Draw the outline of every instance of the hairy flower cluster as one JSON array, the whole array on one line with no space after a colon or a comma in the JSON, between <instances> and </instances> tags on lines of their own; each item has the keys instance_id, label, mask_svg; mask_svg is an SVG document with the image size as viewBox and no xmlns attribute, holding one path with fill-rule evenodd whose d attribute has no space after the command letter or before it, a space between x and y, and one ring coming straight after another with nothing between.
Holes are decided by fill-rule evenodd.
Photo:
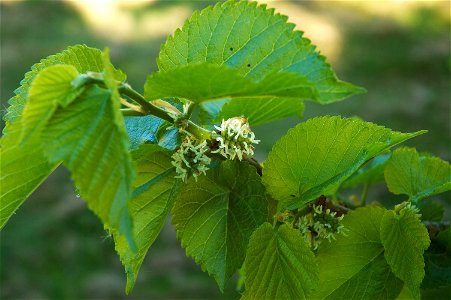
<instances>
[{"instance_id":1,"label":"hairy flower cluster","mask_svg":"<svg viewBox=\"0 0 451 300\"><path fill-rule=\"evenodd\" d=\"M421 218L420 210L414 205L409 202L404 202L395 206L395 209L394 209L397 214L400 214L404 212L405 211L410 211L416 215L416 217Z\"/></svg>"},{"instance_id":2,"label":"hairy flower cluster","mask_svg":"<svg viewBox=\"0 0 451 300\"><path fill-rule=\"evenodd\" d=\"M344 215L337 217L336 212L332 212L328 209L324 210L322 205L313 205L313 212L307 215L300 218L299 223L299 228L301 232L305 238L310 244L313 249L316 250L323 240L328 240L329 242L336 239L336 234L344 234L344 227L341 223Z\"/></svg>"},{"instance_id":3,"label":"hairy flower cluster","mask_svg":"<svg viewBox=\"0 0 451 300\"><path fill-rule=\"evenodd\" d=\"M251 130L247 119L240 117L235 117L227 120L223 119L220 126L215 125L216 131L212 133L213 138L218 144L218 149L212 151L212 153L218 153L230 160L233 160L236 156L241 161L244 155L252 156L254 153L254 148L253 144L257 144L261 141L255 139L255 135Z\"/></svg>"},{"instance_id":4,"label":"hairy flower cluster","mask_svg":"<svg viewBox=\"0 0 451 300\"><path fill-rule=\"evenodd\" d=\"M172 163L176 168L176 174L175 178L180 178L185 182L189 176L193 175L196 181L198 176L205 173L209 168L209 166L211 159L205 154L209 149L205 140L200 143L196 140L192 140L187 134L184 139L180 147L172 156Z\"/></svg>"}]
</instances>

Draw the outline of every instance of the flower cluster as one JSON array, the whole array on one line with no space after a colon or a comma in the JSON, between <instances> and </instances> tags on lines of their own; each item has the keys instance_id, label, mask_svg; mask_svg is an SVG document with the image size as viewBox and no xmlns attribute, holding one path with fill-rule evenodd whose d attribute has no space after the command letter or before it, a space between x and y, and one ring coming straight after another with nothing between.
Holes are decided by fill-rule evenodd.
<instances>
[{"instance_id":1,"label":"flower cluster","mask_svg":"<svg viewBox=\"0 0 451 300\"><path fill-rule=\"evenodd\" d=\"M180 147L172 156L172 163L176 168L176 178L181 178L183 182L191 175L193 175L196 181L198 176L205 173L209 168L211 160L206 154L209 148L205 140L199 144L196 139L192 140L187 134L184 139Z\"/></svg>"},{"instance_id":2,"label":"flower cluster","mask_svg":"<svg viewBox=\"0 0 451 300\"><path fill-rule=\"evenodd\" d=\"M420 210L414 205L409 202L404 202L397 205L396 204L394 209L397 214L403 214L404 212L409 211L415 214L417 218L421 218Z\"/></svg>"},{"instance_id":3,"label":"flower cluster","mask_svg":"<svg viewBox=\"0 0 451 300\"><path fill-rule=\"evenodd\" d=\"M253 144L257 144L261 141L255 139L255 135L251 130L247 119L240 117L235 117L224 121L224 119L219 127L215 126L216 130L212 135L213 139L218 143L218 148L211 153L218 153L230 160L233 160L236 156L241 161L244 155L252 156L254 153L254 148Z\"/></svg>"},{"instance_id":4,"label":"flower cluster","mask_svg":"<svg viewBox=\"0 0 451 300\"><path fill-rule=\"evenodd\" d=\"M313 249L316 250L322 241L326 239L330 242L332 239L336 240L336 234L344 234L345 229L341 222L344 216L344 215L337 217L336 212L332 212L328 209L324 210L323 206L319 205L313 205L313 211L309 214L301 217L299 221L299 228L301 232L305 238L310 244Z\"/></svg>"}]
</instances>

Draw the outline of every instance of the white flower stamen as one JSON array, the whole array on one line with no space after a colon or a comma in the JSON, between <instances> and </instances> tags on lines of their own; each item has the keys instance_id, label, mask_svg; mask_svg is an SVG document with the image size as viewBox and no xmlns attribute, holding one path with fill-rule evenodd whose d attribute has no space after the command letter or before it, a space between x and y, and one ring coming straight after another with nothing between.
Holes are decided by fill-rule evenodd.
<instances>
[{"instance_id":1,"label":"white flower stamen","mask_svg":"<svg viewBox=\"0 0 451 300\"><path fill-rule=\"evenodd\" d=\"M236 156L241 161L245 155L250 156L254 155L254 148L252 144L257 144L261 141L255 139L255 134L251 130L248 121L244 118L240 117L236 117L225 120L223 119L220 126L214 126L217 131L213 132L213 137L218 143L218 149L212 151L212 153L218 153L232 161Z\"/></svg>"},{"instance_id":2,"label":"white flower stamen","mask_svg":"<svg viewBox=\"0 0 451 300\"><path fill-rule=\"evenodd\" d=\"M327 239L330 242L336 239L336 235L339 234L345 235L345 228L341 222L344 216L336 217L337 212L333 212L329 209L324 209L322 205L313 205L313 211L309 214L300 218L299 224L299 228L304 237L306 241L308 241L313 249L314 251L318 248L322 241Z\"/></svg>"},{"instance_id":3,"label":"white flower stamen","mask_svg":"<svg viewBox=\"0 0 451 300\"><path fill-rule=\"evenodd\" d=\"M196 143L196 140L192 140L189 136L186 136L183 141L180 147L172 156L172 163L176 168L176 174L175 178L181 178L184 182L192 174L197 182L197 177L204 173L208 170L211 159L205 154L209 149L205 140L200 143Z\"/></svg>"}]
</instances>

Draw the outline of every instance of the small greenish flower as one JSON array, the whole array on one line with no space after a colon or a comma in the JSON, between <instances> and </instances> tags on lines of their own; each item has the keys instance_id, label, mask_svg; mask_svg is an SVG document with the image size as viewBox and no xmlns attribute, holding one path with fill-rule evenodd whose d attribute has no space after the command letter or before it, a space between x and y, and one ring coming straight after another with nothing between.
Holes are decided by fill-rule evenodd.
<instances>
[{"instance_id":1,"label":"small greenish flower","mask_svg":"<svg viewBox=\"0 0 451 300\"><path fill-rule=\"evenodd\" d=\"M311 213L301 217L299 221L299 228L305 239L310 243L310 244L314 251L318 248L322 241L327 239L330 242L336 239L336 234L345 234L345 227L341 223L344 215L337 217L335 212L331 212L329 208L324 210L324 207L320 205L313 205Z\"/></svg>"},{"instance_id":2,"label":"small greenish flower","mask_svg":"<svg viewBox=\"0 0 451 300\"><path fill-rule=\"evenodd\" d=\"M184 139L180 147L172 156L172 163L176 168L176 174L175 178L180 178L185 182L189 176L193 175L196 181L198 176L205 173L209 168L211 160L206 154L209 149L205 140L200 143L196 140L187 135Z\"/></svg>"},{"instance_id":3,"label":"small greenish flower","mask_svg":"<svg viewBox=\"0 0 451 300\"><path fill-rule=\"evenodd\" d=\"M337 212L331 212L330 209L323 210L323 206L319 205L319 206L314 205L313 208L314 210L313 219L315 223L314 227L316 225L319 230L320 227L323 229L318 232L318 235L331 241L333 238L335 241L335 233L339 234L343 232L344 227L341 222L344 216L343 214L339 217L336 216ZM317 225L315 224L320 224L322 225Z\"/></svg>"},{"instance_id":4,"label":"small greenish flower","mask_svg":"<svg viewBox=\"0 0 451 300\"><path fill-rule=\"evenodd\" d=\"M420 210L414 205L412 203L408 202L403 202L395 206L395 208L394 209L397 214L401 214L404 211L410 211L414 213L419 218L421 218Z\"/></svg>"},{"instance_id":5,"label":"small greenish flower","mask_svg":"<svg viewBox=\"0 0 451 300\"><path fill-rule=\"evenodd\" d=\"M311 229L312 225L311 215L309 214L310 215L302 216L299 220L299 228L304 237L306 237L307 240L310 240Z\"/></svg>"},{"instance_id":6,"label":"small greenish flower","mask_svg":"<svg viewBox=\"0 0 451 300\"><path fill-rule=\"evenodd\" d=\"M254 148L253 144L257 144L261 141L255 139L255 135L251 130L247 119L240 117L235 117L227 120L223 119L220 126L215 126L216 130L213 134L213 138L218 144L218 149L212 151L212 153L218 153L230 160L233 160L236 156L240 160L242 160L244 155L251 156L254 154Z\"/></svg>"}]
</instances>

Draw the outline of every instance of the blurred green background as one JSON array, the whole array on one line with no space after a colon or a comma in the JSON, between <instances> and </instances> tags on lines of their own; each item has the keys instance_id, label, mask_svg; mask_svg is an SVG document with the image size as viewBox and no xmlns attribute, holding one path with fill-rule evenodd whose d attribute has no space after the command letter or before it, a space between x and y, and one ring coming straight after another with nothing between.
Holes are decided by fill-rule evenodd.
<instances>
[{"instance_id":1,"label":"blurred green background","mask_svg":"<svg viewBox=\"0 0 451 300\"><path fill-rule=\"evenodd\" d=\"M286 15L326 56L340 78L368 88L368 94L353 97L343 102L325 106L307 103L305 118L322 115L356 116L404 132L426 129L430 132L407 143L423 151L428 151L449 161L451 156L450 89L450 1L262 1ZM0 299L124 299L125 275L115 252L111 238L106 235L99 220L85 208L84 202L76 197L67 172L61 167L29 198L1 233L0 258ZM113 63L127 73L131 85L141 92L147 74L156 70L156 59L161 43L195 11L209 5L212 1L4 1L0 1L1 39L1 62L0 97L3 112L25 72L40 59L64 49L70 45L83 43L102 49L109 46ZM238 295L232 282L222 296L214 281L201 271L179 246L169 221L143 263L134 292L126 299L238 299ZM258 146L257 158L262 161L276 140L300 120L293 118L254 128L262 144ZM383 183L371 191L370 197L380 200L390 197ZM438 299L451 290L428 291L427 297ZM449 193L442 196L442 202L449 202Z\"/></svg>"}]
</instances>

